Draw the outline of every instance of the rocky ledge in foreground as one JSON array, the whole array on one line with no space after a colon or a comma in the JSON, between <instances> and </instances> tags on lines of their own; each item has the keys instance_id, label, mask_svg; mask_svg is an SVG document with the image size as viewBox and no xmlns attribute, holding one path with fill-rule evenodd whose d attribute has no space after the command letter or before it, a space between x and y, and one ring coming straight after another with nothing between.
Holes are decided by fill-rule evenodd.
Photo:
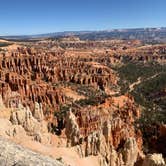
<instances>
[{"instance_id":1,"label":"rocky ledge in foreground","mask_svg":"<svg viewBox=\"0 0 166 166\"><path fill-rule=\"evenodd\" d=\"M21 146L14 143L6 139L2 138L0 138L0 165L3 166L64 166L64 164L63 164L58 161L46 156L44 156L34 152L22 147Z\"/></svg>"}]
</instances>

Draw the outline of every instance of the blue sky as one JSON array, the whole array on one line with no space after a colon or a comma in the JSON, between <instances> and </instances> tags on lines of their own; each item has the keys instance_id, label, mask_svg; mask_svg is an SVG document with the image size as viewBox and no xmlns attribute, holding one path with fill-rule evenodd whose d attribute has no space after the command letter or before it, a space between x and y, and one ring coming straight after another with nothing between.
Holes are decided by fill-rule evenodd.
<instances>
[{"instance_id":1,"label":"blue sky","mask_svg":"<svg viewBox=\"0 0 166 166\"><path fill-rule=\"evenodd\" d=\"M162 27L166 26L166 0L0 0L0 35L13 35L34 34L38 34L42 33L62 31L97 30L103 30L119 28L126 28L149 27Z\"/></svg>"}]
</instances>

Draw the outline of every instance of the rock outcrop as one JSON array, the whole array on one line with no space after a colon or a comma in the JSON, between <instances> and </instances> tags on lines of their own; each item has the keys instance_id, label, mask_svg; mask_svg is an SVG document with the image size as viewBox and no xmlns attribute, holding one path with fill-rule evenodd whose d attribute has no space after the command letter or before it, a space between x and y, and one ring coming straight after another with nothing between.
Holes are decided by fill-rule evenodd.
<instances>
[{"instance_id":1,"label":"rock outcrop","mask_svg":"<svg viewBox=\"0 0 166 166\"><path fill-rule=\"evenodd\" d=\"M67 137L67 146L73 146L79 144L80 134L79 127L77 123L76 118L72 112L70 110L67 114L66 119L66 128L65 133Z\"/></svg>"},{"instance_id":2,"label":"rock outcrop","mask_svg":"<svg viewBox=\"0 0 166 166\"><path fill-rule=\"evenodd\" d=\"M49 135L46 121L43 120L43 113L42 108L36 107L40 105L36 103L35 111L34 116L33 116L31 111L30 111L29 107L24 107L20 105L18 110L14 111L11 115L10 120L11 121L13 125L18 125L22 126L22 128L26 131L27 135L32 136L35 140L43 143L47 143L47 144L51 141L50 139L50 135Z\"/></svg>"},{"instance_id":3,"label":"rock outcrop","mask_svg":"<svg viewBox=\"0 0 166 166\"><path fill-rule=\"evenodd\" d=\"M100 109L95 107L89 107L87 111L87 109L79 110L75 115L70 110L67 114L66 119L66 125L65 129L68 140L68 142L73 142L69 145L73 146L78 145L81 147L81 155L86 156L94 155L95 156L100 155L104 158L104 162L111 166L121 166L123 165L128 166L132 166L136 163L140 153L142 145L140 141L141 137L133 128L134 119L138 119L139 115L137 107L134 106L133 99L127 97L123 97L123 104L116 98L108 100L102 105L100 105ZM119 108L115 107L115 103L119 105ZM127 105L126 109L124 109L124 105Z\"/></svg>"},{"instance_id":4,"label":"rock outcrop","mask_svg":"<svg viewBox=\"0 0 166 166\"><path fill-rule=\"evenodd\" d=\"M35 102L34 116L33 114L34 118L35 118L39 121L45 120L44 119L43 110L42 109L42 105L39 103Z\"/></svg>"},{"instance_id":5,"label":"rock outcrop","mask_svg":"<svg viewBox=\"0 0 166 166\"><path fill-rule=\"evenodd\" d=\"M11 142L11 141L8 140L3 138L0 138L0 165L3 166L14 166L12 165L19 166L30 166L28 165L35 166L39 166L37 165L44 166L64 166L66 165L56 160L46 156L44 156L40 154L34 152L22 147L21 146Z\"/></svg>"},{"instance_id":6,"label":"rock outcrop","mask_svg":"<svg viewBox=\"0 0 166 166\"><path fill-rule=\"evenodd\" d=\"M136 163L138 156L139 148L138 150L137 144L135 138L128 138L125 143L124 146L123 150L122 151L122 156L124 157L122 157L126 166L134 166L135 162Z\"/></svg>"},{"instance_id":7,"label":"rock outcrop","mask_svg":"<svg viewBox=\"0 0 166 166\"><path fill-rule=\"evenodd\" d=\"M145 159L144 158L143 165L141 166L166 166L166 164L162 156L162 154L148 154Z\"/></svg>"}]
</instances>

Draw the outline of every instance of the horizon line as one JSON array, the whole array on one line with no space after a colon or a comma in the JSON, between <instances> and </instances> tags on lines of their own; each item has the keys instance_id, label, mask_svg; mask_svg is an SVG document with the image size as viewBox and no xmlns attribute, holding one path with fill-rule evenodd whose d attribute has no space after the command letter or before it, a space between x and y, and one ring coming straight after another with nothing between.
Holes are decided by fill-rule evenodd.
<instances>
[{"instance_id":1,"label":"horizon line","mask_svg":"<svg viewBox=\"0 0 166 166\"><path fill-rule=\"evenodd\" d=\"M0 37L13 37L26 36L24 37L29 36L37 36L50 34L57 33L63 33L78 32L97 32L108 31L112 32L110 31L121 30L125 30L140 29L159 29L166 28L166 26L160 26L162 27L155 26L157 27L153 26L155 27L150 27L146 26L148 27L130 27L126 28L128 27L122 28L116 28L104 29L88 30L71 30L57 31L47 32L39 33L23 34L18 34L12 35L14 34L8 35L0 35Z\"/></svg>"}]
</instances>

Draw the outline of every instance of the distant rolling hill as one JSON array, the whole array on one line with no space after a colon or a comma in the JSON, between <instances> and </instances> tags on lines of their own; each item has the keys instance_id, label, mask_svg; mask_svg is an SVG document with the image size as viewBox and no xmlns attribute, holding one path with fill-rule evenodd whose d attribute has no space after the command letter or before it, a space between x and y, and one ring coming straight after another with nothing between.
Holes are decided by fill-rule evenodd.
<instances>
[{"instance_id":1,"label":"distant rolling hill","mask_svg":"<svg viewBox=\"0 0 166 166\"><path fill-rule=\"evenodd\" d=\"M148 42L158 41L159 42L166 42L166 28L162 27L164 28L145 28L127 29L116 29L112 30L96 31L73 31L59 32L43 34L35 35L14 36L0 36L0 38L14 40L26 40L31 39L50 38L54 38L68 36L77 36L84 40L90 40L109 39L137 39L142 40Z\"/></svg>"}]
</instances>

